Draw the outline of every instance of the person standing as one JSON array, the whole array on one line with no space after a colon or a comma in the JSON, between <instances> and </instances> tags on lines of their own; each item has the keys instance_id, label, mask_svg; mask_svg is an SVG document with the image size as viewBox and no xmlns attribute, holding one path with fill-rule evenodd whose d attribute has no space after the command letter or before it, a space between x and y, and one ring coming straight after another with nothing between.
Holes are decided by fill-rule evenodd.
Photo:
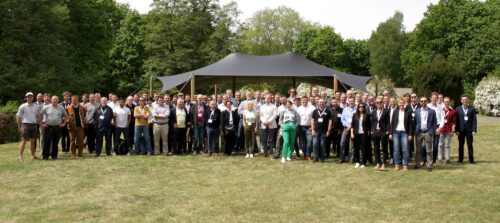
<instances>
[{"instance_id":1,"label":"person standing","mask_svg":"<svg viewBox=\"0 0 500 223\"><path fill-rule=\"evenodd\" d=\"M400 155L399 151L401 150L403 159L402 160L403 172L408 172L408 166L410 157L409 152L408 142L412 140L413 136L412 111L407 109L404 107L405 101L403 98L400 98L398 103L399 107L398 111L394 112L391 121L389 129L389 137L393 142L394 155L395 171L399 171L401 165L400 159Z\"/></svg>"},{"instance_id":2,"label":"person standing","mask_svg":"<svg viewBox=\"0 0 500 223\"><path fill-rule=\"evenodd\" d=\"M84 105L84 108L86 112L85 119L85 129L87 140L87 146L89 153L94 153L94 152L96 148L96 125L95 114L100 105L99 103L96 103L94 94L90 94L89 97L89 102Z\"/></svg>"},{"instance_id":3,"label":"person standing","mask_svg":"<svg viewBox=\"0 0 500 223\"><path fill-rule=\"evenodd\" d=\"M154 155L160 155L160 141L162 142L163 146L162 145L163 151L163 155L168 156L168 133L169 127L168 122L169 124L170 109L166 106L165 106L163 97L158 97L158 105L154 108L152 112L154 120L153 132L154 136Z\"/></svg>"},{"instance_id":4,"label":"person standing","mask_svg":"<svg viewBox=\"0 0 500 223\"><path fill-rule=\"evenodd\" d=\"M85 118L86 112L83 106L80 105L78 96L74 94L71 98L71 105L67 107L68 115L69 118L68 123L68 127L70 139L71 151L71 157L75 158L76 157L83 157L84 137L85 122ZM77 154L76 147L78 147L78 152Z\"/></svg>"},{"instance_id":5,"label":"person standing","mask_svg":"<svg viewBox=\"0 0 500 223\"><path fill-rule=\"evenodd\" d=\"M59 104L59 99L56 95L51 98L51 105L46 106L42 109L38 115L38 120L41 126L44 130L44 143L42 151L42 160L48 160L49 154L53 160L57 159L58 153L58 144L59 142L61 129L66 127L67 118L67 114L65 109Z\"/></svg>"},{"instance_id":6,"label":"person standing","mask_svg":"<svg viewBox=\"0 0 500 223\"><path fill-rule=\"evenodd\" d=\"M96 136L97 136L96 143L96 152L95 157L99 157L101 153L103 145L103 137L105 138L106 148L106 153L109 157L111 154L111 144L112 140L111 131L112 120L114 119L113 115L113 111L107 104L108 102L106 97L102 97L100 102L100 106L95 114L96 124L97 131Z\"/></svg>"},{"instance_id":7,"label":"person standing","mask_svg":"<svg viewBox=\"0 0 500 223\"><path fill-rule=\"evenodd\" d=\"M257 112L254 110L255 104L253 101L247 101L245 102L246 108L243 113L243 120L242 122L244 127L244 131L245 147L247 154L246 153L246 158L253 158L253 154L257 130L258 132L257 121L259 120L259 116Z\"/></svg>"},{"instance_id":8,"label":"person standing","mask_svg":"<svg viewBox=\"0 0 500 223\"><path fill-rule=\"evenodd\" d=\"M443 109L442 105L438 104L438 93L436 92L432 92L431 97L431 102L432 103L428 104L428 107L434 110L436 114L437 126L438 124L437 129L434 136L433 137L433 146L431 150L433 151L433 163L435 163L438 156L438 149L441 143L440 144L440 139L441 127L443 123L442 117L443 119L442 113Z\"/></svg>"},{"instance_id":9,"label":"person standing","mask_svg":"<svg viewBox=\"0 0 500 223\"><path fill-rule=\"evenodd\" d=\"M272 155L272 150L275 145L275 132L277 128L276 118L278 114L276 105L271 103L271 95L266 93L265 100L265 104L261 105L259 111L259 115L261 126L261 133L262 141L264 144L264 156L267 157L270 152Z\"/></svg>"},{"instance_id":10,"label":"person standing","mask_svg":"<svg viewBox=\"0 0 500 223\"><path fill-rule=\"evenodd\" d=\"M466 139L467 141L468 152L469 164L475 164L474 156L473 151L473 139L477 132L477 120L476 111L474 107L469 106L469 97L465 94L461 96L461 101L462 105L456 108L456 122L455 133L458 135L459 145L458 149L459 155L457 163L462 164L464 157L464 145Z\"/></svg>"},{"instance_id":11,"label":"person standing","mask_svg":"<svg viewBox=\"0 0 500 223\"><path fill-rule=\"evenodd\" d=\"M67 155L70 149L70 145L69 130L66 125L66 127L61 129L61 141L62 151L63 151L65 155ZM71 93L69 92L63 92L63 101L61 104L66 111L67 112L68 112L67 109L70 105L71 103L70 99L71 97Z\"/></svg>"},{"instance_id":12,"label":"person standing","mask_svg":"<svg viewBox=\"0 0 500 223\"><path fill-rule=\"evenodd\" d=\"M232 102L230 101L226 101L226 110L224 110L221 114L221 124L222 136L224 140L224 155L226 156L230 156L235 145L236 135L236 130L239 117L237 113L232 107Z\"/></svg>"},{"instance_id":13,"label":"person standing","mask_svg":"<svg viewBox=\"0 0 500 223\"><path fill-rule=\"evenodd\" d=\"M331 101L330 112L332 116L333 129L332 133L330 137L331 141L328 141L332 143L327 143L327 157L325 158L328 158L330 144L332 144L333 151L336 156L340 156L340 141L342 133L342 124L341 120L343 109L339 107L337 98L332 98Z\"/></svg>"},{"instance_id":14,"label":"person standing","mask_svg":"<svg viewBox=\"0 0 500 223\"><path fill-rule=\"evenodd\" d=\"M301 149L302 149L304 155L304 159L310 161L310 155L312 147L311 125L312 115L315 109L313 106L308 103L308 99L306 96L302 96L301 101L301 106L297 107L297 112L299 116L300 120L298 124L297 131Z\"/></svg>"},{"instance_id":15,"label":"person standing","mask_svg":"<svg viewBox=\"0 0 500 223\"><path fill-rule=\"evenodd\" d=\"M187 109L184 106L184 99L178 97L177 102L177 106L170 112L171 114L172 122L175 134L174 145L175 153L179 155L183 155L184 150L185 152L187 134L189 126L189 117Z\"/></svg>"},{"instance_id":16,"label":"person standing","mask_svg":"<svg viewBox=\"0 0 500 223\"><path fill-rule=\"evenodd\" d=\"M355 114L353 114L352 121L352 128L350 128L351 132L350 133L354 143L353 160L355 164L354 168L364 168L368 159L366 156L367 154L367 142L368 144L367 137L370 133L371 129L371 115L367 114L365 110L367 108L364 106L358 106L357 110ZM363 154L361 160L359 153Z\"/></svg>"},{"instance_id":17,"label":"person standing","mask_svg":"<svg viewBox=\"0 0 500 223\"><path fill-rule=\"evenodd\" d=\"M118 147L121 134L123 133L124 139L128 146L130 146L129 134L128 133L131 117L131 112L129 108L125 106L125 101L123 98L119 98L118 101L119 105L113 109L113 111L115 119L115 129L114 138L115 136L114 143L115 141L114 148L115 152L113 153L115 154L119 153ZM122 155L126 155L124 154L119 154Z\"/></svg>"},{"instance_id":18,"label":"person standing","mask_svg":"<svg viewBox=\"0 0 500 223\"><path fill-rule=\"evenodd\" d=\"M192 129L194 132L194 139L193 141L194 145L194 149L196 153L196 154L200 154L204 149L204 131L205 133L204 124L204 117L203 115L204 111L208 108L204 105L203 100L203 95L199 94L196 97L196 103L194 104L190 107L191 112L190 110L191 121L190 121Z\"/></svg>"},{"instance_id":19,"label":"person standing","mask_svg":"<svg viewBox=\"0 0 500 223\"><path fill-rule=\"evenodd\" d=\"M416 141L416 162L415 169L418 169L424 165L424 162L421 154L423 149L423 145L425 145L425 148L432 148L433 138L436 130L437 124L436 115L433 109L427 107L427 97L422 97L420 102L421 104L421 108L416 110L415 117L416 121L415 132L417 138ZM432 171L433 153L431 149L426 150L427 166L427 171Z\"/></svg>"},{"instance_id":20,"label":"person standing","mask_svg":"<svg viewBox=\"0 0 500 223\"><path fill-rule=\"evenodd\" d=\"M326 137L330 135L333 127L332 121L332 117L329 111L325 105L325 99L321 98L318 101L318 108L313 111L312 118L311 127L312 131L311 134L314 138L313 143L315 158L315 162L324 162L326 153Z\"/></svg>"},{"instance_id":21,"label":"person standing","mask_svg":"<svg viewBox=\"0 0 500 223\"><path fill-rule=\"evenodd\" d=\"M389 114L391 111L383 108L382 100L378 97L376 100L376 109L373 110L371 114L372 118L371 130L372 132L372 138L375 150L375 160L376 164L375 169L380 169L384 170L385 166L388 156L388 147L387 145L389 125L390 125L390 119ZM382 160L381 157L381 148L382 150Z\"/></svg>"},{"instance_id":22,"label":"person standing","mask_svg":"<svg viewBox=\"0 0 500 223\"><path fill-rule=\"evenodd\" d=\"M128 128L128 134L129 146L131 152L133 145L135 145L134 136L135 138L135 122L134 111L136 106L134 103L134 97L130 96L128 96L126 101L126 105L125 106L129 109L131 113L131 117L130 122Z\"/></svg>"},{"instance_id":23,"label":"person standing","mask_svg":"<svg viewBox=\"0 0 500 223\"><path fill-rule=\"evenodd\" d=\"M453 135L454 129L456 128L455 124L456 120L456 113L454 109L450 105L450 97L444 97L442 116L442 122L440 128L441 129L440 134L440 141L438 153L438 160L443 162L443 157L448 165L450 162L450 149L451 139Z\"/></svg>"},{"instance_id":24,"label":"person standing","mask_svg":"<svg viewBox=\"0 0 500 223\"><path fill-rule=\"evenodd\" d=\"M218 148L216 145L218 142L220 123L221 117L221 113L219 109L217 107L215 100L211 100L209 103L209 109L205 110L204 114L204 118L205 122L204 124L207 132L207 138L208 156L212 156L213 153L216 156L218 156Z\"/></svg>"},{"instance_id":25,"label":"person standing","mask_svg":"<svg viewBox=\"0 0 500 223\"><path fill-rule=\"evenodd\" d=\"M135 107L134 111L135 123L135 133L134 138L136 151L137 155L145 155L147 150L147 155L152 155L152 149L149 131L149 125L148 120L150 116L151 112L150 108L146 104L146 98L140 97L139 101L139 105ZM140 138L141 136L144 137L146 145L146 151L142 151L140 144L141 143Z\"/></svg>"},{"instance_id":26,"label":"person standing","mask_svg":"<svg viewBox=\"0 0 500 223\"><path fill-rule=\"evenodd\" d=\"M420 104L418 102L417 94L415 93L411 93L410 96L410 103L406 106L406 110L408 110L411 112L412 118L412 126L415 127L416 125L416 121L415 116L416 110L420 108ZM410 160L411 160L413 152L415 151L415 135L409 142L409 146Z\"/></svg>"},{"instance_id":27,"label":"person standing","mask_svg":"<svg viewBox=\"0 0 500 223\"><path fill-rule=\"evenodd\" d=\"M343 128L344 128L341 137L341 141L340 158L338 162L340 164L344 162L345 162L345 158L346 154L348 154L352 157L352 151L350 151L350 138L352 125L352 120L353 116L356 112L356 110L354 102L354 98L350 97L348 103L348 107L344 108L342 113L341 120ZM352 163L352 159L351 157L350 160Z\"/></svg>"},{"instance_id":28,"label":"person standing","mask_svg":"<svg viewBox=\"0 0 500 223\"><path fill-rule=\"evenodd\" d=\"M25 146L28 141L30 142L31 158L32 160L37 159L36 154L36 139L38 132L37 128L38 114L41 108L33 102L34 96L32 92L28 92L25 96L26 102L20 106L16 115L17 124L18 130L21 136L21 141L19 147L19 155L18 160L23 162L24 158L24 154Z\"/></svg>"},{"instance_id":29,"label":"person standing","mask_svg":"<svg viewBox=\"0 0 500 223\"><path fill-rule=\"evenodd\" d=\"M281 163L285 163L287 161L291 161L292 150L296 141L296 136L297 124L300 120L298 113L292 108L293 102L290 100L286 100L286 109L280 113L280 118L279 118L281 129L282 139L283 137L282 156Z\"/></svg>"}]
</instances>

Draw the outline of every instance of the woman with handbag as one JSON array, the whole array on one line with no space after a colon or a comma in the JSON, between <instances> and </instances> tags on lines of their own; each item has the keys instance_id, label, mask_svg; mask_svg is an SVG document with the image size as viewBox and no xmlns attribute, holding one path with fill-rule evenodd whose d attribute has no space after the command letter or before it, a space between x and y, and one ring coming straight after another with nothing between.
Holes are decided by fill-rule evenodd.
<instances>
[{"instance_id":1,"label":"woman with handbag","mask_svg":"<svg viewBox=\"0 0 500 223\"><path fill-rule=\"evenodd\" d=\"M289 100L287 100L286 105L286 109L280 115L279 120L281 128L280 133L283 139L283 146L281 163L285 163L285 161L291 161L292 148L295 144L296 138L297 123L299 122L300 118L298 114L292 107L293 103Z\"/></svg>"},{"instance_id":2,"label":"woman with handbag","mask_svg":"<svg viewBox=\"0 0 500 223\"><path fill-rule=\"evenodd\" d=\"M226 156L230 156L235 145L236 135L236 130L235 126L238 126L238 121L239 116L238 116L237 112L232 109L232 102L228 100L225 103L227 109L222 112L221 117L221 122L222 136L224 140L224 155Z\"/></svg>"},{"instance_id":3,"label":"woman with handbag","mask_svg":"<svg viewBox=\"0 0 500 223\"><path fill-rule=\"evenodd\" d=\"M243 114L243 120L244 134L246 154L246 158L253 158L254 144L255 146L256 140L256 134L258 130L257 121L259 120L259 116L257 111L255 109L255 104L253 101L249 101L247 102L246 103L246 109Z\"/></svg>"}]
</instances>

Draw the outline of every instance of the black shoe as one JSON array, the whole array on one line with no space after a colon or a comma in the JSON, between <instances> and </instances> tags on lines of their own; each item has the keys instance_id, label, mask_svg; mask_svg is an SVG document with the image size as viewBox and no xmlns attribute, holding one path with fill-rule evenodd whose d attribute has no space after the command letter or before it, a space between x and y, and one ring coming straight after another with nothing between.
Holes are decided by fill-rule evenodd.
<instances>
[{"instance_id":1,"label":"black shoe","mask_svg":"<svg viewBox=\"0 0 500 223\"><path fill-rule=\"evenodd\" d=\"M463 161L457 161L457 164L463 164Z\"/></svg>"},{"instance_id":2,"label":"black shoe","mask_svg":"<svg viewBox=\"0 0 500 223\"><path fill-rule=\"evenodd\" d=\"M414 167L415 171L416 170L420 169L420 167L417 163Z\"/></svg>"},{"instance_id":3,"label":"black shoe","mask_svg":"<svg viewBox=\"0 0 500 223\"><path fill-rule=\"evenodd\" d=\"M432 172L432 167L427 167L427 171Z\"/></svg>"},{"instance_id":4,"label":"black shoe","mask_svg":"<svg viewBox=\"0 0 500 223\"><path fill-rule=\"evenodd\" d=\"M337 164L341 164L344 163L344 160L341 160L337 161Z\"/></svg>"},{"instance_id":5,"label":"black shoe","mask_svg":"<svg viewBox=\"0 0 500 223\"><path fill-rule=\"evenodd\" d=\"M471 161L468 163L472 164L476 164L476 162L475 161Z\"/></svg>"},{"instance_id":6,"label":"black shoe","mask_svg":"<svg viewBox=\"0 0 500 223\"><path fill-rule=\"evenodd\" d=\"M268 154L267 153L263 156L268 157Z\"/></svg>"},{"instance_id":7,"label":"black shoe","mask_svg":"<svg viewBox=\"0 0 500 223\"><path fill-rule=\"evenodd\" d=\"M212 156L212 153L210 153L206 156L210 156L208 157Z\"/></svg>"}]
</instances>

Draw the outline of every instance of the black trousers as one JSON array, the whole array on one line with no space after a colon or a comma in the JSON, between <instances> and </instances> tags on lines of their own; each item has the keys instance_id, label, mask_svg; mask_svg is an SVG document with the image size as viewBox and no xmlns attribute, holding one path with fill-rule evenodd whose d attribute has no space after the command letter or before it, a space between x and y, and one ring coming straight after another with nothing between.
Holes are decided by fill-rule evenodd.
<instances>
[{"instance_id":1,"label":"black trousers","mask_svg":"<svg viewBox=\"0 0 500 223\"><path fill-rule=\"evenodd\" d=\"M368 135L367 138L366 152L367 152L366 154L367 162L372 163L373 163L373 149L374 151L373 144L374 144L372 139L372 135Z\"/></svg>"},{"instance_id":2,"label":"black trousers","mask_svg":"<svg viewBox=\"0 0 500 223\"><path fill-rule=\"evenodd\" d=\"M87 139L87 146L89 153L93 153L95 151L96 143L96 131L95 124L87 124L85 128L85 132Z\"/></svg>"},{"instance_id":3,"label":"black trousers","mask_svg":"<svg viewBox=\"0 0 500 223\"><path fill-rule=\"evenodd\" d=\"M136 145L135 144L135 125L131 123L128 128L128 138L130 143L129 146L132 151L132 146ZM152 144L155 141L151 141Z\"/></svg>"},{"instance_id":4,"label":"black trousers","mask_svg":"<svg viewBox=\"0 0 500 223\"><path fill-rule=\"evenodd\" d=\"M69 131L66 126L62 128L61 129L60 133L61 139L61 143L62 151L65 152L69 152L70 143L69 132Z\"/></svg>"},{"instance_id":5,"label":"black trousers","mask_svg":"<svg viewBox=\"0 0 500 223\"><path fill-rule=\"evenodd\" d=\"M234 132L232 133L225 133L224 136L224 154L230 156L232 152L235 144L236 138L236 136Z\"/></svg>"},{"instance_id":6,"label":"black trousers","mask_svg":"<svg viewBox=\"0 0 500 223\"><path fill-rule=\"evenodd\" d=\"M61 128L57 126L49 126L45 128L44 133L44 144L42 150L42 158L44 159L48 159L49 155L53 158L51 159L57 159L58 153L58 145L61 133Z\"/></svg>"},{"instance_id":7,"label":"black trousers","mask_svg":"<svg viewBox=\"0 0 500 223\"><path fill-rule=\"evenodd\" d=\"M354 147L353 162L356 163L360 162L363 165L365 165L367 161L366 152L367 148L366 143L367 145L367 135L365 134L356 134L354 140ZM360 158L360 151L361 153L361 161Z\"/></svg>"},{"instance_id":8,"label":"black trousers","mask_svg":"<svg viewBox=\"0 0 500 223\"><path fill-rule=\"evenodd\" d=\"M334 153L338 156L340 155L341 144L340 143L341 141L342 129L334 129L332 135L332 142L333 148L332 148Z\"/></svg>"},{"instance_id":9,"label":"black trousers","mask_svg":"<svg viewBox=\"0 0 500 223\"><path fill-rule=\"evenodd\" d=\"M187 128L176 128L178 129L174 129L175 135L174 150L175 150L174 152L178 154L182 154L184 150L185 152L186 146L186 138Z\"/></svg>"},{"instance_id":10,"label":"black trousers","mask_svg":"<svg viewBox=\"0 0 500 223\"><path fill-rule=\"evenodd\" d=\"M464 156L464 147L465 141L467 141L468 153L469 162L473 163L474 162L473 147L473 137L472 132L468 131L462 131L464 132L459 132L458 141L459 139L459 148L458 146L459 154L458 161L461 162L463 162Z\"/></svg>"},{"instance_id":11,"label":"black trousers","mask_svg":"<svg viewBox=\"0 0 500 223\"><path fill-rule=\"evenodd\" d=\"M375 152L375 162L378 164L385 164L387 160L388 156L388 142L387 144L388 136L383 132L375 132L372 136ZM381 157L381 151L382 153L382 160Z\"/></svg>"}]
</instances>

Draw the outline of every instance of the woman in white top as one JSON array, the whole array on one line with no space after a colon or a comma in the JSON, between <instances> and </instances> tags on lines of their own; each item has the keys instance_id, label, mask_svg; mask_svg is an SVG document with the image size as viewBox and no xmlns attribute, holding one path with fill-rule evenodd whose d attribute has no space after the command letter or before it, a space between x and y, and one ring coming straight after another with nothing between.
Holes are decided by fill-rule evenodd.
<instances>
[{"instance_id":1,"label":"woman in white top","mask_svg":"<svg viewBox=\"0 0 500 223\"><path fill-rule=\"evenodd\" d=\"M298 113L292 108L293 104L289 99L286 103L286 107L285 111L281 112L280 115L279 120L281 128L279 134L282 135L283 140L283 144L282 157L281 162L285 164L285 160L291 161L292 147L295 145L297 125L300 119Z\"/></svg>"},{"instance_id":2,"label":"woman in white top","mask_svg":"<svg viewBox=\"0 0 500 223\"><path fill-rule=\"evenodd\" d=\"M402 152L402 163L404 172L408 172L408 165L410 157L409 148L409 141L411 141L413 136L412 119L412 110L405 109L404 105L405 101L402 97L399 101L399 110L394 112L393 115L389 130L389 138L393 140L395 171L400 171L401 161L400 149Z\"/></svg>"},{"instance_id":3,"label":"woman in white top","mask_svg":"<svg viewBox=\"0 0 500 223\"><path fill-rule=\"evenodd\" d=\"M352 119L351 137L354 142L354 147L353 162L355 162L355 168L364 168L365 165L368 159L367 154L368 144L367 139L370 134L371 124L370 115L366 113L364 106L358 106L357 110ZM360 165L360 158L359 153L361 150L362 158Z\"/></svg>"},{"instance_id":4,"label":"woman in white top","mask_svg":"<svg viewBox=\"0 0 500 223\"><path fill-rule=\"evenodd\" d=\"M247 158L253 158L253 154L256 136L257 130L258 132L257 120L259 120L259 116L257 112L254 110L255 104L253 101L247 101L246 104L246 109L243 114L244 137L245 141L245 147L247 152L246 157Z\"/></svg>"}]
</instances>

